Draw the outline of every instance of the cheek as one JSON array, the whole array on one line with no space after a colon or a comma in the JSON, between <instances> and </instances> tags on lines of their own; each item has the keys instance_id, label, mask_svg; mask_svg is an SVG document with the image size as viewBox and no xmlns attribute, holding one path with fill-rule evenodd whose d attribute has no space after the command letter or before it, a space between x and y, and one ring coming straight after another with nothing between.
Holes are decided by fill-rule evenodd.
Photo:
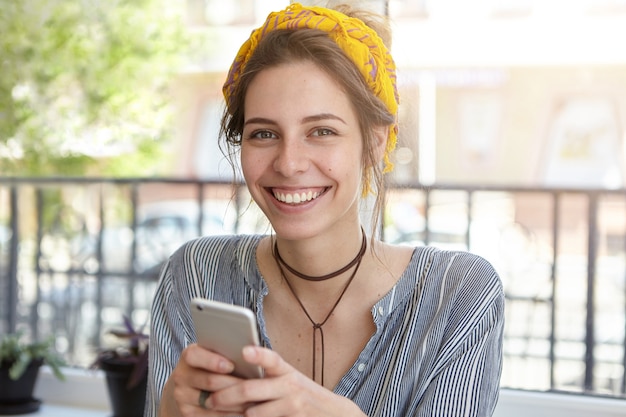
<instances>
[{"instance_id":1,"label":"cheek","mask_svg":"<svg viewBox=\"0 0 626 417\"><path fill-rule=\"evenodd\" d=\"M260 164L257 158L247 152L242 148L240 160L242 173L246 182L253 178L257 175L257 171L259 168Z\"/></svg>"}]
</instances>

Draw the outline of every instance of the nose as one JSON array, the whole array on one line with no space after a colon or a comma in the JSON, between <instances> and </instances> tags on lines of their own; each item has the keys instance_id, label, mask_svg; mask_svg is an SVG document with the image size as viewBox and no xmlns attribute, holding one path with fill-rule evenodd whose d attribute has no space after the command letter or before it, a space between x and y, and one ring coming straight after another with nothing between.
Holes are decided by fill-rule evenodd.
<instances>
[{"instance_id":1,"label":"nose","mask_svg":"<svg viewBox=\"0 0 626 417\"><path fill-rule=\"evenodd\" d=\"M297 139L286 138L282 140L273 164L274 170L287 177L292 176L307 170L309 166L309 156L306 151L305 146Z\"/></svg>"}]
</instances>

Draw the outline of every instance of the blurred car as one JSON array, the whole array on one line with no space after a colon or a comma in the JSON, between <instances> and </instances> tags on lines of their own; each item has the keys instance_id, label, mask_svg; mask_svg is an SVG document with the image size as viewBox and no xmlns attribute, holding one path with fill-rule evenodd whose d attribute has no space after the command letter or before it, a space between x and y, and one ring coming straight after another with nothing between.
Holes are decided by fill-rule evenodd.
<instances>
[{"instance_id":1,"label":"blurred car","mask_svg":"<svg viewBox=\"0 0 626 417\"><path fill-rule=\"evenodd\" d=\"M228 210L227 204L212 203L204 205L200 222L200 211L196 200L154 202L143 206L137 210L137 224L134 234L131 226L106 227L99 233L80 236L72 244L72 257L77 266L89 273L103 272L109 274L156 275L167 258L186 241L205 235L229 234L234 232L234 214ZM101 242L101 252L98 251L98 242Z\"/></svg>"}]
</instances>

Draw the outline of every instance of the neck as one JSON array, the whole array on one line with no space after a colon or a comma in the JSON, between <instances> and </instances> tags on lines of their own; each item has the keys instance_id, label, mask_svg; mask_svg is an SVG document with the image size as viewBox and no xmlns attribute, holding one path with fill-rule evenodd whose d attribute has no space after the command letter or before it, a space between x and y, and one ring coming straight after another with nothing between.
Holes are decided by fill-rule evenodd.
<instances>
[{"instance_id":1,"label":"neck","mask_svg":"<svg viewBox=\"0 0 626 417\"><path fill-rule=\"evenodd\" d=\"M343 274L348 271L361 262L367 246L365 233L362 231L361 245L357 254L353 259L342 267L334 271L321 275L309 275L301 272L291 266L281 257L277 243L274 244L273 250L273 254L279 266L288 270L292 274L297 277L309 281L314 281L316 282L323 281L334 278Z\"/></svg>"},{"instance_id":2,"label":"neck","mask_svg":"<svg viewBox=\"0 0 626 417\"><path fill-rule=\"evenodd\" d=\"M277 238L272 244L272 254L277 263L281 264L286 273L298 280L311 281L322 281L329 280L337 276L341 276L353 268L356 263L363 257L367 244L367 238L362 228L357 236L351 234L346 238L321 237L313 241L287 241Z\"/></svg>"}]
</instances>

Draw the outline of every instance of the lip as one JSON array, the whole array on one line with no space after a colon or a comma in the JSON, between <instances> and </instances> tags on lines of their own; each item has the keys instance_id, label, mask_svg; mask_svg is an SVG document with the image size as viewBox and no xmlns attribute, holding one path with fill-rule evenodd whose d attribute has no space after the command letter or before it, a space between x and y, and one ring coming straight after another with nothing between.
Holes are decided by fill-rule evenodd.
<instances>
[{"instance_id":1,"label":"lip","mask_svg":"<svg viewBox=\"0 0 626 417\"><path fill-rule=\"evenodd\" d=\"M304 205L316 201L321 196L327 192L330 187L310 187L294 189L275 187L269 187L267 190L269 194L273 196L274 200L280 203L295 207Z\"/></svg>"}]
</instances>

